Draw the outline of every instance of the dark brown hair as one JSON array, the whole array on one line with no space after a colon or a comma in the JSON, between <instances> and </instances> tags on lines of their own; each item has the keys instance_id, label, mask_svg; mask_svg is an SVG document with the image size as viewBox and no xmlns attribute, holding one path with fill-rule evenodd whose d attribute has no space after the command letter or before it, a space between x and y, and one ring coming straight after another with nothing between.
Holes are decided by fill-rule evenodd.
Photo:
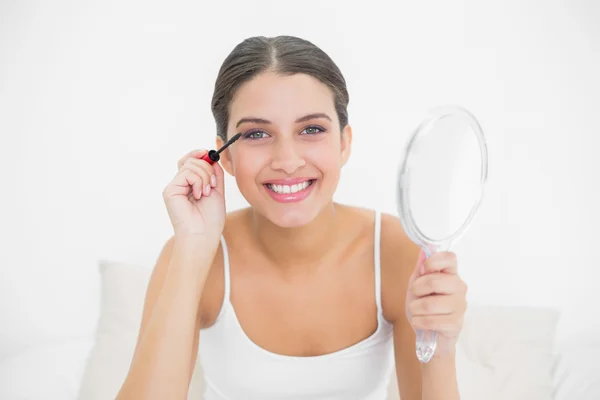
<instances>
[{"instance_id":1,"label":"dark brown hair","mask_svg":"<svg viewBox=\"0 0 600 400\"><path fill-rule=\"evenodd\" d=\"M270 71L285 75L291 75L297 73L304 73L317 79L329 87L334 97L334 102L340 125L341 130L348 124L347 106L349 102L349 97L344 77L338 67L327 54L318 47L306 40L291 36L284 36L270 37L258 36L245 39L234 48L224 61L219 71L216 81L211 106L217 129L217 135L227 141L227 134L229 114L229 105L237 89L243 84L261 73Z\"/></svg>"}]
</instances>

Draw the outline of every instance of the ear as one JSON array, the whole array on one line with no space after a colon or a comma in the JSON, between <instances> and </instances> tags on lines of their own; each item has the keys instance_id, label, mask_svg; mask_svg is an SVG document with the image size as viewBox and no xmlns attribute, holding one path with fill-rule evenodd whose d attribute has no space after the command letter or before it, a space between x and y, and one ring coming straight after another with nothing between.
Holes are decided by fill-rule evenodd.
<instances>
[{"instance_id":1,"label":"ear","mask_svg":"<svg viewBox=\"0 0 600 400\"><path fill-rule=\"evenodd\" d=\"M351 126L347 124L343 129L341 133L341 166L344 166L349 158L351 153L352 135L352 130Z\"/></svg>"},{"instance_id":2,"label":"ear","mask_svg":"<svg viewBox=\"0 0 600 400\"><path fill-rule=\"evenodd\" d=\"M220 153L220 164L223 169L232 176L234 176L233 165L231 161L230 149L228 148ZM221 137L217 135L216 140L216 148L218 149L222 147L225 143L225 142Z\"/></svg>"}]
</instances>

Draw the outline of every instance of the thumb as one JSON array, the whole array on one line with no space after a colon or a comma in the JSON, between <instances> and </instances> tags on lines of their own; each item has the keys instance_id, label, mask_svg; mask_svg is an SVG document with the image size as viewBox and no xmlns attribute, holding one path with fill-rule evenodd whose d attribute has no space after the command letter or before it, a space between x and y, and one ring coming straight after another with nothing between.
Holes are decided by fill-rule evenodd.
<instances>
[{"instance_id":1,"label":"thumb","mask_svg":"<svg viewBox=\"0 0 600 400\"><path fill-rule=\"evenodd\" d=\"M425 253L423 249L421 249L419 253L419 257L417 262L417 266L419 271L419 275L423 275L425 273L425 269L424 264L427 258Z\"/></svg>"},{"instance_id":2,"label":"thumb","mask_svg":"<svg viewBox=\"0 0 600 400\"><path fill-rule=\"evenodd\" d=\"M409 280L411 282L422 275L423 275L424 271L424 263L426 260L426 256L422 248L419 252L418 258L411 276Z\"/></svg>"}]
</instances>

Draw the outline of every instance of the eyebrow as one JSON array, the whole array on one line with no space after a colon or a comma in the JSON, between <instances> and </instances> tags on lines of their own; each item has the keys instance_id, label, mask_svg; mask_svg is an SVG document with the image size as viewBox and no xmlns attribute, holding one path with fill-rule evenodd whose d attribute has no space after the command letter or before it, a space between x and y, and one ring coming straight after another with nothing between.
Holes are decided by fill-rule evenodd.
<instances>
[{"instance_id":1,"label":"eyebrow","mask_svg":"<svg viewBox=\"0 0 600 400\"><path fill-rule=\"evenodd\" d=\"M250 117L240 118L236 125L236 128L240 126L241 124L245 123L268 124L272 124L272 122L268 120L262 118ZM324 113L312 113L296 119L295 123L305 122L309 120L323 118L332 121L328 115Z\"/></svg>"}]
</instances>

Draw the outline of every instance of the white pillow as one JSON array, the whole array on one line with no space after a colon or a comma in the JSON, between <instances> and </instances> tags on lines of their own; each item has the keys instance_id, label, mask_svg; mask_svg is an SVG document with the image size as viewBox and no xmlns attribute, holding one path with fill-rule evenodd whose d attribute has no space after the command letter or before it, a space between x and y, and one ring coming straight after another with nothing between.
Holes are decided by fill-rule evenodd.
<instances>
[{"instance_id":1,"label":"white pillow","mask_svg":"<svg viewBox=\"0 0 600 400\"><path fill-rule=\"evenodd\" d=\"M460 344L464 349L466 356L482 368L487 369L492 376L489 399L508 400L551 400L553 396L553 369L556 361L554 349L557 327L560 314L557 310L548 308L522 307L485 307L469 306L460 338ZM473 385L479 384L474 380Z\"/></svg>"},{"instance_id":2,"label":"white pillow","mask_svg":"<svg viewBox=\"0 0 600 400\"><path fill-rule=\"evenodd\" d=\"M101 309L97 328L95 345L90 355L82 381L79 396L79 400L99 400L114 399L124 381L129 369L136 343L143 310L145 296L152 269L144 267L109 261L102 261L99 266L101 278ZM189 399L200 399L203 388L202 374L198 363L190 386Z\"/></svg>"},{"instance_id":3,"label":"white pillow","mask_svg":"<svg viewBox=\"0 0 600 400\"><path fill-rule=\"evenodd\" d=\"M457 347L456 358L457 378L461 400L496 400L493 390L493 374L491 370L478 364L467 355L463 346L459 342ZM388 392L388 400L400 400L395 370L394 368Z\"/></svg>"},{"instance_id":4,"label":"white pillow","mask_svg":"<svg viewBox=\"0 0 600 400\"><path fill-rule=\"evenodd\" d=\"M558 361L554 372L555 400L596 400L600 399L600 336L595 332L580 334L569 337L567 342L558 345Z\"/></svg>"},{"instance_id":5,"label":"white pillow","mask_svg":"<svg viewBox=\"0 0 600 400\"><path fill-rule=\"evenodd\" d=\"M457 376L461 400L553 400L553 370L555 359L553 350L559 314L556 310L543 308L517 307L495 307L470 305L466 314L463 328L457 346L456 360ZM395 387L390 389L390 400L399 398Z\"/></svg>"}]
</instances>

